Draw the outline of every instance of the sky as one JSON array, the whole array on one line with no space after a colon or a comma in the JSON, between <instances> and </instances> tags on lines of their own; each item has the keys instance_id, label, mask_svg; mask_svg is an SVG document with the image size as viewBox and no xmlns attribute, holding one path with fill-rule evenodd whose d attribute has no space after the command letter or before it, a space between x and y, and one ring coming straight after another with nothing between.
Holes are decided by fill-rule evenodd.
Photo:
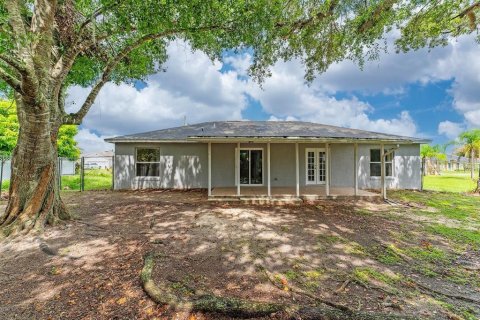
<instances>
[{"instance_id":1,"label":"sky","mask_svg":"<svg viewBox=\"0 0 480 320\"><path fill-rule=\"evenodd\" d=\"M307 121L379 132L431 139L435 143L444 143L452 140L462 131L473 128L480 128L480 47L470 35L451 41L449 46L396 54L390 38L389 50L377 60L369 62L361 69L349 60L335 64L309 84L304 81L304 69L299 61L277 62L271 69L271 77L266 79L261 87L248 77L248 69L251 63L250 53L226 54L223 61L212 61L200 51L193 52L187 43L177 41L170 44L168 48L169 59L165 64L166 71L149 76L145 82L134 85L108 83L103 89L82 124L76 138L81 149L85 152L112 150L114 146L103 141L107 137L161 129L183 125L185 120L190 124L206 121L237 120L268 120L275 121L292 120ZM69 112L75 111L84 101L90 89L76 86L69 89L66 106Z\"/></svg>"}]
</instances>

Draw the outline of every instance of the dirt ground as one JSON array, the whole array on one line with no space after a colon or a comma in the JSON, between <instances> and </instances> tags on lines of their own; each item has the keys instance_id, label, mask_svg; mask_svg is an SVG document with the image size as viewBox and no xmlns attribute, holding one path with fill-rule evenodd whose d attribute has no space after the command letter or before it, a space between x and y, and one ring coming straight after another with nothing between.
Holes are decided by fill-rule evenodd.
<instances>
[{"instance_id":1,"label":"dirt ground","mask_svg":"<svg viewBox=\"0 0 480 320\"><path fill-rule=\"evenodd\" d=\"M0 314L2 319L229 319L225 316L169 310L152 302L143 291L139 277L145 253L154 251L157 255L153 276L156 282L166 283L177 295L187 297L198 289L218 295L264 301L310 305L313 295L357 310L399 314L432 319L476 319L480 314L480 281L478 269L470 268L480 263L480 250L469 247L456 248L443 239L426 232L420 216L412 214L413 209L404 205L379 202L325 200L312 204L279 206L214 203L208 202L203 192L143 191L116 192L98 191L81 193L69 192L64 194L64 199L78 219L66 224L47 228L43 234L23 236L0 242ZM458 268L458 275L451 268L466 260L470 267ZM281 320L283 315L277 314L270 317ZM297 293L298 289L309 294Z\"/></svg>"}]
</instances>

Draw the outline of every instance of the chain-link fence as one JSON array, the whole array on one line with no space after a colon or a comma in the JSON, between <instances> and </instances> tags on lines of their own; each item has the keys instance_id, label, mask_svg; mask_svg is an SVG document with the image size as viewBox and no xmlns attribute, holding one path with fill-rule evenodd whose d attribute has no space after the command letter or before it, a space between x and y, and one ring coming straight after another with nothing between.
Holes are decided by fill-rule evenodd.
<instances>
[{"instance_id":1,"label":"chain-link fence","mask_svg":"<svg viewBox=\"0 0 480 320\"><path fill-rule=\"evenodd\" d=\"M61 190L67 191L104 190L108 190L113 189L113 181L114 156L101 156L99 157L82 157L77 160L72 160L64 158L58 158L57 166L58 172L58 182ZM11 168L11 159L4 158L0 160L0 183L2 192L8 192L10 182Z\"/></svg>"}]
</instances>

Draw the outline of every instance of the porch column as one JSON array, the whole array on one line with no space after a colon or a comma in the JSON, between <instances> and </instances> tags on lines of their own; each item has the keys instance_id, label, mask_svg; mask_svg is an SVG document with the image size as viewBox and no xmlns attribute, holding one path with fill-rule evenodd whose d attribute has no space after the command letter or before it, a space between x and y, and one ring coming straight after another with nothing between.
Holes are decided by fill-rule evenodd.
<instances>
[{"instance_id":1,"label":"porch column","mask_svg":"<svg viewBox=\"0 0 480 320\"><path fill-rule=\"evenodd\" d=\"M212 195L211 184L211 142L208 142L208 195L209 197Z\"/></svg>"},{"instance_id":2,"label":"porch column","mask_svg":"<svg viewBox=\"0 0 480 320\"><path fill-rule=\"evenodd\" d=\"M356 142L354 145L354 195L357 196L358 194L358 145Z\"/></svg>"},{"instance_id":3,"label":"porch column","mask_svg":"<svg viewBox=\"0 0 480 320\"><path fill-rule=\"evenodd\" d=\"M237 181L237 196L240 196L240 142L237 143L236 156L236 161L235 159L237 169L237 173L236 177Z\"/></svg>"},{"instance_id":4,"label":"porch column","mask_svg":"<svg viewBox=\"0 0 480 320\"><path fill-rule=\"evenodd\" d=\"M271 169L271 163L270 142L268 142L267 145L267 173L268 177L267 184L268 193L268 197L271 197L271 172L270 167Z\"/></svg>"},{"instance_id":5,"label":"porch column","mask_svg":"<svg viewBox=\"0 0 480 320\"><path fill-rule=\"evenodd\" d=\"M300 195L299 175L299 147L298 143L299 142L295 143L296 168L296 196L299 197Z\"/></svg>"},{"instance_id":6,"label":"porch column","mask_svg":"<svg viewBox=\"0 0 480 320\"><path fill-rule=\"evenodd\" d=\"M386 193L385 174L385 153L384 144L381 144L381 151L380 149L381 157L381 192L383 199L386 199Z\"/></svg>"},{"instance_id":7,"label":"porch column","mask_svg":"<svg viewBox=\"0 0 480 320\"><path fill-rule=\"evenodd\" d=\"M326 147L326 164L325 162L326 167L325 182L326 196L329 196L330 194L330 146L327 142Z\"/></svg>"}]
</instances>

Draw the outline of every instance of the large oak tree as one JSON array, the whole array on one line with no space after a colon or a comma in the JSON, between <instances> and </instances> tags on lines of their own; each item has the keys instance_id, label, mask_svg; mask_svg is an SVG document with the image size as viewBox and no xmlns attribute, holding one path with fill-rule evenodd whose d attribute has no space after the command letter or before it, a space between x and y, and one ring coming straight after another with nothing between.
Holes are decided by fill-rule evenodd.
<instances>
[{"instance_id":1,"label":"large oak tree","mask_svg":"<svg viewBox=\"0 0 480 320\"><path fill-rule=\"evenodd\" d=\"M325 71L330 64L345 59L350 59L362 64L365 59L376 58L383 45L379 39L394 26L406 30L405 41L399 44L401 49L415 48L429 44L436 45L444 35L431 26L432 19L449 20L438 29L457 28L446 36L470 32L477 19L472 13L479 9L468 1L443 1L347 0L55 0L0 0L0 90L15 97L20 128L18 142L13 155L12 176L8 206L0 221L0 228L7 234L40 227L70 217L62 202L55 177L56 146L59 129L63 124L80 124L94 102L99 92L108 81L131 82L161 70L167 58L166 48L169 42L178 39L188 42L194 50L201 50L214 59L221 59L226 49L247 49L254 53L254 64L251 71L253 77L260 80L268 74L268 68L279 59L299 58L306 66L306 79L311 80L316 73ZM66 91L70 85L82 85L92 89L76 113L67 114L64 105ZM414 29L421 25L421 34Z\"/></svg>"}]
</instances>

